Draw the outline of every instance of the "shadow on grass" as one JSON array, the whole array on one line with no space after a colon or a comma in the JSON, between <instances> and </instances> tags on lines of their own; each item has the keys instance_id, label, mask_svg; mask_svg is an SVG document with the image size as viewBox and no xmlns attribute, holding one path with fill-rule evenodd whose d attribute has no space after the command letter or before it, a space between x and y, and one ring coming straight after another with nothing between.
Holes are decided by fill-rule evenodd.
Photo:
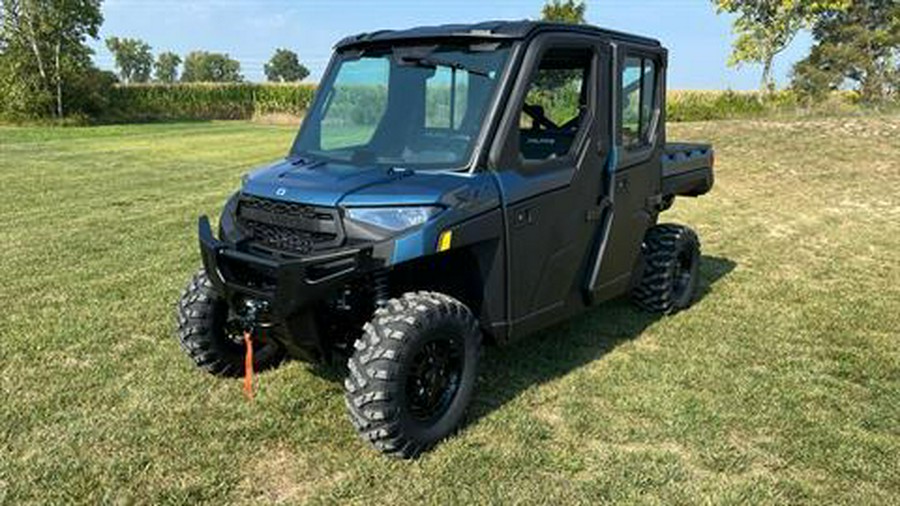
<instances>
[{"instance_id":1,"label":"shadow on grass","mask_svg":"<svg viewBox=\"0 0 900 506\"><path fill-rule=\"evenodd\" d=\"M640 311L624 297L603 304L569 320L505 346L487 346L479 368L479 380L466 423L470 424L501 407L529 387L551 381L603 356L620 344L638 338L648 326L662 318L662 315ZM695 304L708 295L713 284L729 274L736 266L735 262L725 258L704 255L701 260L700 279L695 300ZM337 364L312 366L311 373L329 381L342 382L347 372L341 359Z\"/></svg>"},{"instance_id":2,"label":"shadow on grass","mask_svg":"<svg viewBox=\"0 0 900 506\"><path fill-rule=\"evenodd\" d=\"M618 345L639 337L648 326L661 319L662 315L644 312L636 308L627 299L618 299L600 305L570 320L502 347L490 347L485 350L480 368L479 383L468 417L468 423L472 423L507 403L529 387L551 381L604 356ZM726 258L703 255L701 263L701 277L696 296L695 304L711 292L711 286L727 275L736 267L736 263Z\"/></svg>"}]
</instances>

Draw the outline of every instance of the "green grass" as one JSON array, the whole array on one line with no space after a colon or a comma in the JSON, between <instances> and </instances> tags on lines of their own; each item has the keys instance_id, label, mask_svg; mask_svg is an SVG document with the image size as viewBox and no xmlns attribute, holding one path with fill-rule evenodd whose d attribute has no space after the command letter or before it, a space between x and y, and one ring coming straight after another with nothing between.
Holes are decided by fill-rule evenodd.
<instances>
[{"instance_id":1,"label":"green grass","mask_svg":"<svg viewBox=\"0 0 900 506\"><path fill-rule=\"evenodd\" d=\"M53 129L0 127L0 243L2 250L0 301L0 503L366 503L399 504L487 502L537 504L620 502L660 503L896 503L900 494L900 174L900 115L833 120L699 123L672 126L670 139L709 140L717 145L717 187L707 198L680 201L663 219L694 225L704 242L703 297L690 311L658 320L618 301L505 349L488 349L470 423L461 433L415 462L383 459L357 439L345 417L341 387L328 372L294 362L263 376L255 404L244 402L239 381L217 380L193 369L173 338L173 304L198 262L194 225L197 214L215 213L246 170L284 154L294 129L230 122Z\"/></svg>"}]
</instances>

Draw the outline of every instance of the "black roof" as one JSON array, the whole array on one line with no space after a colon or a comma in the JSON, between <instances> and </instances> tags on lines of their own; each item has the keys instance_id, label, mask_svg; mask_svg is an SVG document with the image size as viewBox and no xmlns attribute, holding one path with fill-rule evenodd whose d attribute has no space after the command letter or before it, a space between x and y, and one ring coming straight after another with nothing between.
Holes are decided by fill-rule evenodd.
<instances>
[{"instance_id":1,"label":"black roof","mask_svg":"<svg viewBox=\"0 0 900 506\"><path fill-rule=\"evenodd\" d=\"M473 24L453 24L419 27L401 30L382 30L346 37L336 44L336 49L344 49L381 42L392 42L406 40L454 38L466 38L480 40L510 40L523 39L538 31L552 31L588 34L621 41L654 46L661 46L660 42L655 39L604 29L590 25L577 25L536 21L520 20L522 21L489 21Z\"/></svg>"}]
</instances>

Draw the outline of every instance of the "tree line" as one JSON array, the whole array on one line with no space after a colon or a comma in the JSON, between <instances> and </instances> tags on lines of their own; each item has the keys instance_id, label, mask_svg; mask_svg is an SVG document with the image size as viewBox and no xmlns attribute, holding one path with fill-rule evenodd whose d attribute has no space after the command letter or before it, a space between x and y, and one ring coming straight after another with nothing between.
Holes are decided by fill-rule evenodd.
<instances>
[{"instance_id":1,"label":"tree line","mask_svg":"<svg viewBox=\"0 0 900 506\"><path fill-rule=\"evenodd\" d=\"M772 71L775 58L786 49L801 30L810 30L814 41L809 54L793 66L791 87L801 95L820 98L830 91L847 88L857 90L863 102L874 103L897 99L900 89L900 0L713 0L719 12L726 12L736 16L733 25L735 36L730 65L739 66L745 63L754 63L762 65L761 89L771 92L775 87Z\"/></svg>"},{"instance_id":2,"label":"tree line","mask_svg":"<svg viewBox=\"0 0 900 506\"><path fill-rule=\"evenodd\" d=\"M117 73L103 71L94 66L88 40L97 40L102 23L101 0L0 0L0 117L9 119L51 117L62 118L70 114L96 116L108 105L111 88L118 82L242 82L240 62L223 53L194 51L182 56L165 50L154 57L150 45L138 39L111 37L105 41L115 60ZM835 90L855 90L863 102L874 103L897 99L900 94L900 0L710 0L719 12L733 15L734 40L730 65L752 63L762 65L761 87L770 92L775 86L772 71L774 62L800 31L809 29L814 42L809 54L793 66L791 88L800 96L818 100ZM303 80L309 73L292 50L278 49L263 69L270 81L294 82ZM540 13L545 20L584 24L588 4L581 0L548 0Z\"/></svg>"},{"instance_id":3,"label":"tree line","mask_svg":"<svg viewBox=\"0 0 900 506\"><path fill-rule=\"evenodd\" d=\"M171 82L239 82L244 80L239 62L227 54L194 50L183 57L170 51L161 52L154 58L151 46L140 39L111 37L105 40L106 46L113 55L117 73L97 69L92 59L93 53L87 41L98 39L103 19L100 0L0 0L0 118L16 120L51 117L59 119L71 115L97 117L109 106L112 88L116 83ZM286 82L300 82L309 75L309 70L301 64L295 52L283 48L277 50L263 69L269 81Z\"/></svg>"},{"instance_id":4,"label":"tree line","mask_svg":"<svg viewBox=\"0 0 900 506\"><path fill-rule=\"evenodd\" d=\"M154 58L151 45L139 39L110 37L105 40L106 46L113 56L119 79L124 83L147 83L153 81L161 83L188 82L240 82L244 80L239 62L225 53L202 51L192 51L182 59L178 54L168 51L161 52ZM264 66L264 71L269 82L299 82L308 77L309 71L299 60L297 53L288 49L281 48L276 50L272 57ZM183 63L183 67L179 77L179 68Z\"/></svg>"}]
</instances>

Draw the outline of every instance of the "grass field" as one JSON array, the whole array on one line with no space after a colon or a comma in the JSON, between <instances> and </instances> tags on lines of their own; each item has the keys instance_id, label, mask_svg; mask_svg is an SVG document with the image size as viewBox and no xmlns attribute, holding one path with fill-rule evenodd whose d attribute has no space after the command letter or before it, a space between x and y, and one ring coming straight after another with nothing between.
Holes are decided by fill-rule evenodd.
<instances>
[{"instance_id":1,"label":"grass field","mask_svg":"<svg viewBox=\"0 0 900 506\"><path fill-rule=\"evenodd\" d=\"M261 390L252 406L242 399L240 382L214 379L193 369L173 338L175 300L199 261L195 241L195 216L216 211L247 169L285 153L294 129L232 122L51 129L0 127L0 242L2 249L0 300L0 503L364 503L399 504L493 502L535 504L586 503L899 503L900 493L900 116L805 121L692 123L672 126L670 139L714 141L718 149L717 188L705 199L679 201L665 219L694 225L704 242L703 297L690 311L659 320L618 301L506 349L488 349L470 422L460 434L413 463L383 459L357 439L345 417L341 387L332 373L294 362L261 377Z\"/></svg>"}]
</instances>

